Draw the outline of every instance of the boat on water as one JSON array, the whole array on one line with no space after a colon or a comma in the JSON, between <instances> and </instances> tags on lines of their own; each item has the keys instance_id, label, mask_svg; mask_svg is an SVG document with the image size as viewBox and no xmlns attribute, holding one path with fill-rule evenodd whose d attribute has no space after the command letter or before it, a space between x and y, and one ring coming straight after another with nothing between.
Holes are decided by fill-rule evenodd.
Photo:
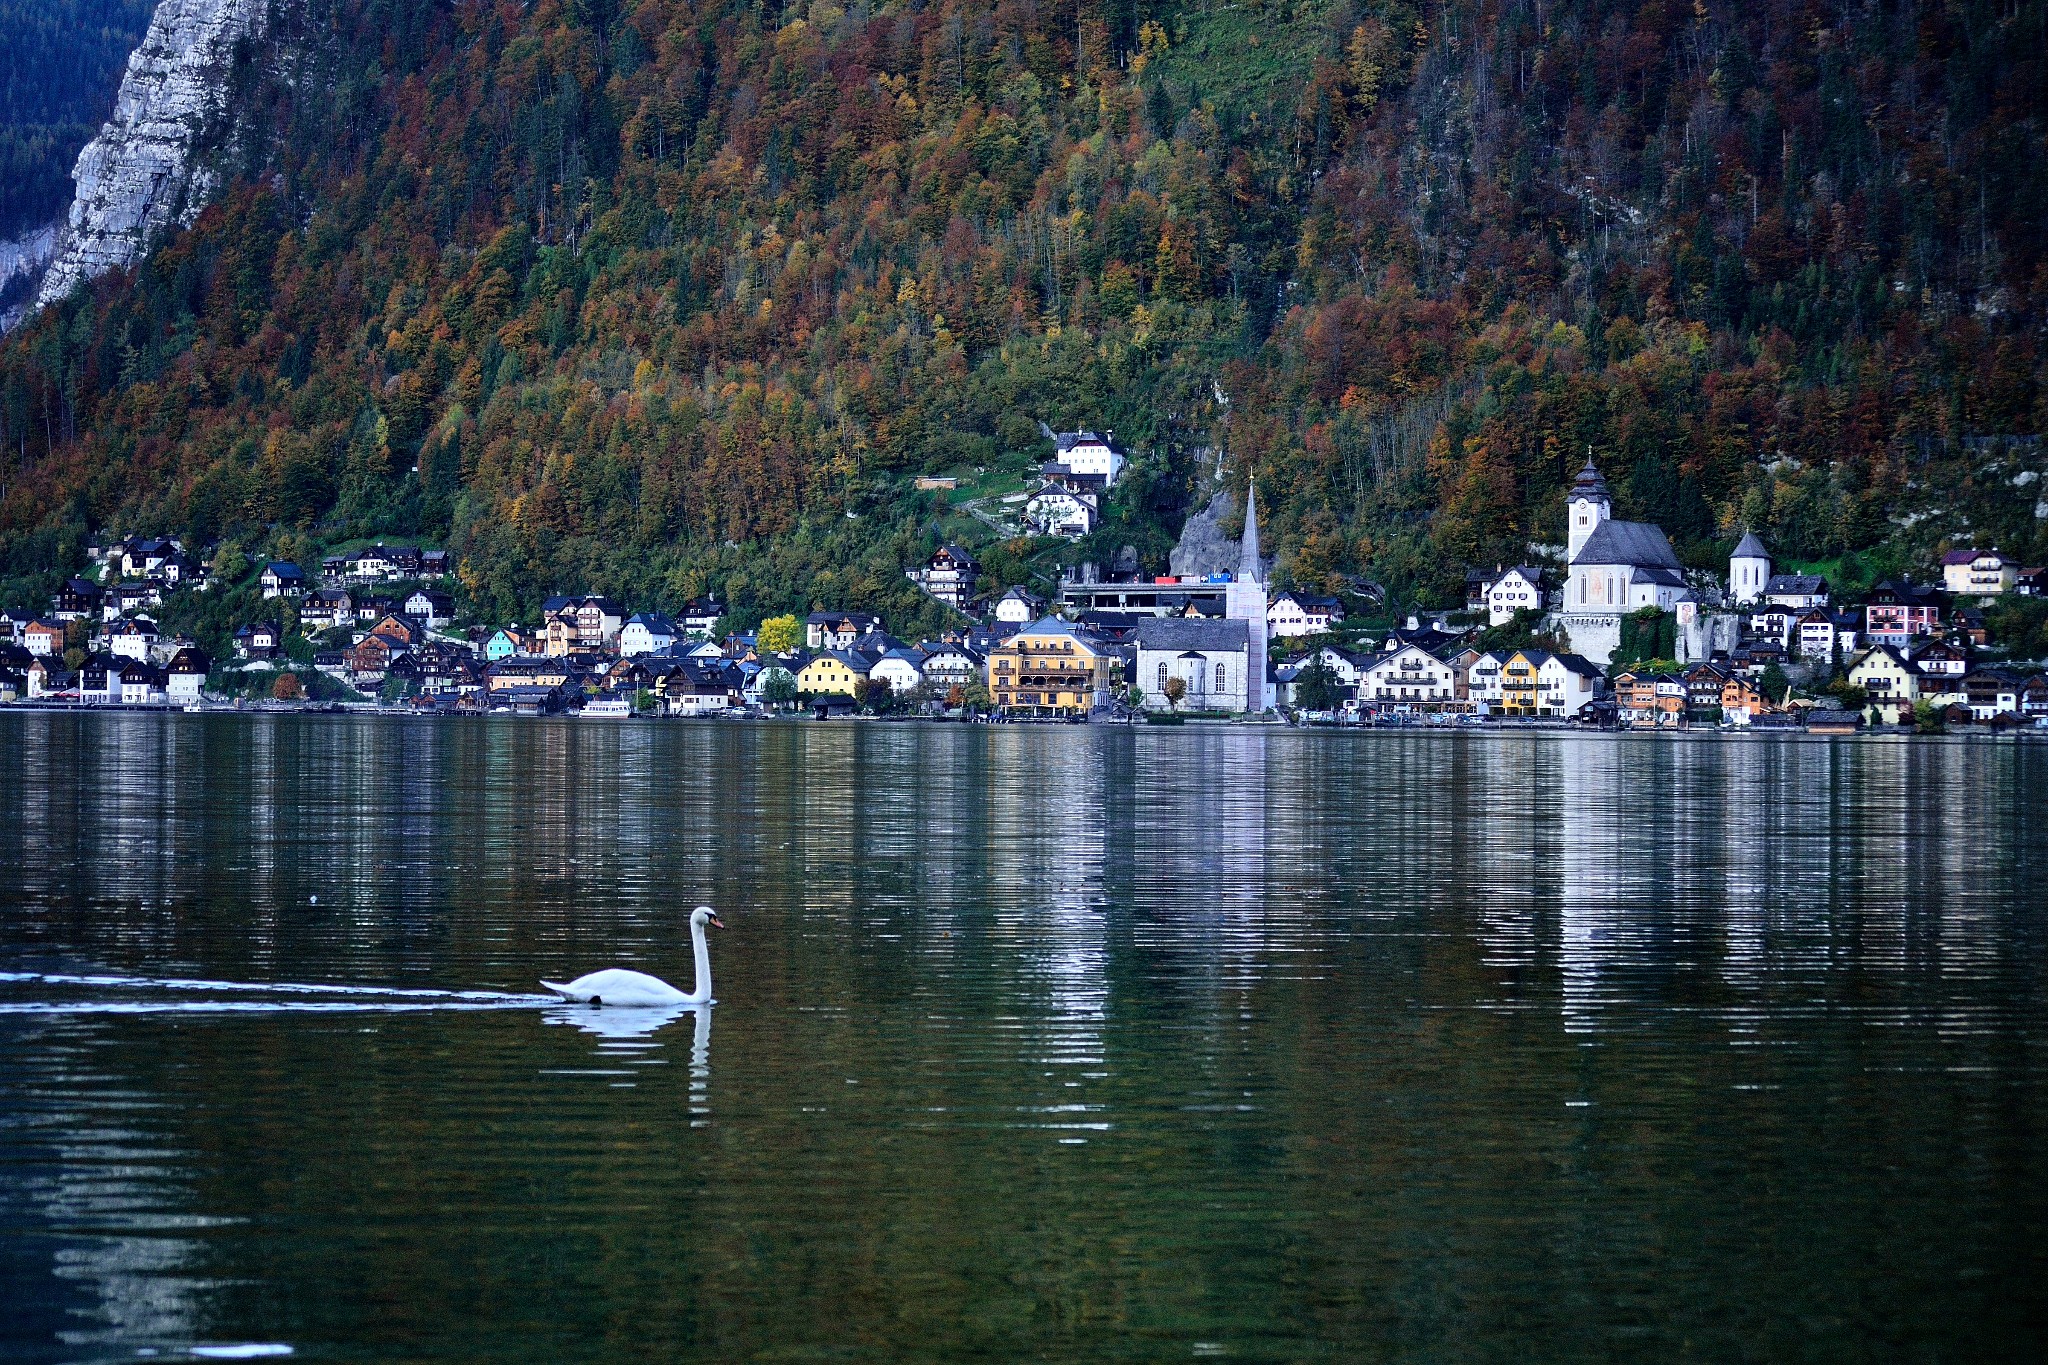
<instances>
[{"instance_id":1,"label":"boat on water","mask_svg":"<svg viewBox=\"0 0 2048 1365\"><path fill-rule=\"evenodd\" d=\"M618 697L594 699L586 703L578 714L585 718L618 719L630 718L633 713L630 702L626 698Z\"/></svg>"}]
</instances>

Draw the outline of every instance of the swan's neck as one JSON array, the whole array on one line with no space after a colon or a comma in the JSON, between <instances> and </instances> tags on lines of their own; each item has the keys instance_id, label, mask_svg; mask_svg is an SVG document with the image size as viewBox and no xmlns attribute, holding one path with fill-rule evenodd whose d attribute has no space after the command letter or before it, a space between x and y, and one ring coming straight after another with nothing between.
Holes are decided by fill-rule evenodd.
<instances>
[{"instance_id":1,"label":"swan's neck","mask_svg":"<svg viewBox=\"0 0 2048 1365\"><path fill-rule=\"evenodd\" d=\"M695 977L692 998L703 1001L711 999L711 971L705 925L692 921L692 937Z\"/></svg>"}]
</instances>

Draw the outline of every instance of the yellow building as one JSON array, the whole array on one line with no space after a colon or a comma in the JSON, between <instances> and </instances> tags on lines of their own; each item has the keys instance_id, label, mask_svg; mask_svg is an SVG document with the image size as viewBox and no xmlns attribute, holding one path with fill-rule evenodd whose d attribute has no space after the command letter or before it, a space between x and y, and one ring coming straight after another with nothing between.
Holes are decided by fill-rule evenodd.
<instances>
[{"instance_id":1,"label":"yellow building","mask_svg":"<svg viewBox=\"0 0 2048 1365\"><path fill-rule=\"evenodd\" d=\"M867 671L859 657L848 653L828 652L815 656L797 675L797 689L800 694L818 696L834 694L853 696L859 683L867 679Z\"/></svg>"},{"instance_id":2,"label":"yellow building","mask_svg":"<svg viewBox=\"0 0 2048 1365\"><path fill-rule=\"evenodd\" d=\"M1866 691L1869 707L1875 709L1882 723L1895 725L1912 720L1914 702L1920 694L1920 674L1918 669L1891 646L1881 644L1871 649L1852 664L1848 671L1848 681Z\"/></svg>"},{"instance_id":3,"label":"yellow building","mask_svg":"<svg viewBox=\"0 0 2048 1365\"><path fill-rule=\"evenodd\" d=\"M1532 717L1539 715L1541 687L1540 672L1545 655L1539 652L1517 651L1510 656L1502 667L1501 696L1502 711L1507 715Z\"/></svg>"},{"instance_id":4,"label":"yellow building","mask_svg":"<svg viewBox=\"0 0 2048 1365\"><path fill-rule=\"evenodd\" d=\"M1049 617L1019 631L988 654L989 690L997 708L1022 716L1083 716L1092 709L1098 688L1106 689L1109 680L1107 654L1071 624Z\"/></svg>"}]
</instances>

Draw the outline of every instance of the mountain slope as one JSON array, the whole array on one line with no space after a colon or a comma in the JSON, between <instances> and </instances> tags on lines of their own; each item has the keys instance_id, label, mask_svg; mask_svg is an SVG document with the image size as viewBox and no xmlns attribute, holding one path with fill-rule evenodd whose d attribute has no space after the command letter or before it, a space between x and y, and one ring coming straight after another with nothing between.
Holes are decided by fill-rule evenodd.
<instances>
[{"instance_id":1,"label":"mountain slope","mask_svg":"<svg viewBox=\"0 0 2048 1365\"><path fill-rule=\"evenodd\" d=\"M1555 537L1563 485L1591 447L1628 513L1662 521L1700 563L1752 524L1785 556L1907 566L1953 535L2045 555L2037 442L1982 443L2041 430L2047 20L2042 3L1865 6L1848 15L1800 4L1296 3L1082 7L976 3L791 8L779 24L753 5L651 0L301 0L240 78L241 133L214 151L229 191L147 264L54 306L0 350L0 574L44 579L103 524L172 529L287 553L350 534L448 535L478 611L514 614L551 590L589 587L663 602L722 585L743 614L819 602L919 610L897 571L939 532L974 525L907 488L915 471L1021 468L1043 449L1036 422L1109 426L1142 454L1091 554L1131 542L1159 565L1182 517L1206 499L1210 444L1258 478L1288 574L1314 584L1359 570L1425 596L1453 592L1463 569Z\"/></svg>"}]
</instances>

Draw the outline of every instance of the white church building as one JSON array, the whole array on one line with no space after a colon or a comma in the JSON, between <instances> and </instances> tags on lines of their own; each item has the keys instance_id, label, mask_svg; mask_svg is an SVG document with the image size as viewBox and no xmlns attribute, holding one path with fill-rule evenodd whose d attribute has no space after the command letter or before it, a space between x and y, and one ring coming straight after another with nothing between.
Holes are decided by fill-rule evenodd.
<instances>
[{"instance_id":1,"label":"white church building","mask_svg":"<svg viewBox=\"0 0 2048 1365\"><path fill-rule=\"evenodd\" d=\"M1570 639L1573 652L1604 666L1619 646L1621 617L1648 606L1670 611L1697 600L1685 582L1683 568L1665 532L1658 525L1614 520L1608 488L1590 458L1574 482L1567 501L1567 546L1569 570L1558 620Z\"/></svg>"},{"instance_id":2,"label":"white church building","mask_svg":"<svg viewBox=\"0 0 2048 1365\"><path fill-rule=\"evenodd\" d=\"M1262 714L1274 703L1267 678L1268 602L1258 533L1255 488L1248 486L1246 518L1238 568L1227 587L1225 616L1221 619L1176 617L1146 618L1137 623L1134 683L1147 710L1168 710L1167 681L1178 677L1186 691L1178 706L1186 710Z\"/></svg>"}]
</instances>

